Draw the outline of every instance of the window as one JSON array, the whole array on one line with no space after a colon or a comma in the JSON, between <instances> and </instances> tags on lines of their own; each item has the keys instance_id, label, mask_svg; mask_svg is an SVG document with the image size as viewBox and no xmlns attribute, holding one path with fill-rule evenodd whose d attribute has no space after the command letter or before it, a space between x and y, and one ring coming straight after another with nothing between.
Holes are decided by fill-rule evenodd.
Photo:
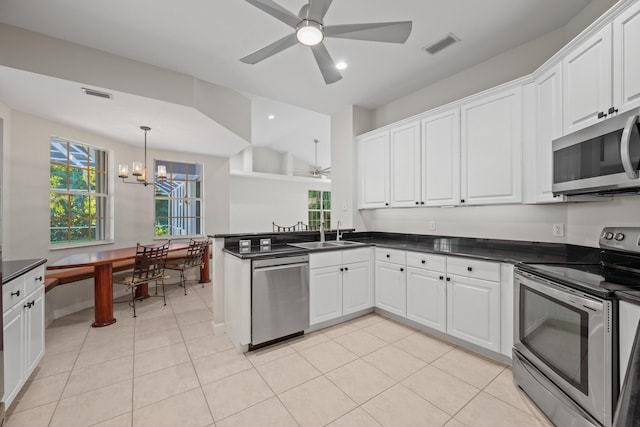
<instances>
[{"instance_id":1,"label":"window","mask_svg":"<svg viewBox=\"0 0 640 427\"><path fill-rule=\"evenodd\" d=\"M50 140L50 243L56 245L75 243L98 242L105 241L110 238L110 223L108 214L109 210L107 151L98 149L85 144L71 141L53 136Z\"/></svg>"},{"instance_id":2,"label":"window","mask_svg":"<svg viewBox=\"0 0 640 427\"><path fill-rule=\"evenodd\" d=\"M331 229L331 192L327 191L322 191L310 190L308 194L308 224L310 229L315 230L320 229L320 223L323 222L326 229Z\"/></svg>"},{"instance_id":3,"label":"window","mask_svg":"<svg viewBox=\"0 0 640 427\"><path fill-rule=\"evenodd\" d=\"M198 164L164 161L156 161L154 169L163 164L167 170L167 180L155 180L155 236L191 236L202 235L202 165Z\"/></svg>"}]
</instances>

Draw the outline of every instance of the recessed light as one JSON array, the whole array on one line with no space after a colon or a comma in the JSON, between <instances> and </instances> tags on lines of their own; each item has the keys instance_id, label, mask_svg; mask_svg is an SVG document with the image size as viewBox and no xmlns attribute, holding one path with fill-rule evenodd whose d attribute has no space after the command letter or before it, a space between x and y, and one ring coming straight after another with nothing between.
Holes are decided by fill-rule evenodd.
<instances>
[{"instance_id":1,"label":"recessed light","mask_svg":"<svg viewBox=\"0 0 640 427\"><path fill-rule=\"evenodd\" d=\"M342 61L339 62L335 64L337 65L335 65L338 70L343 70L347 68L348 66L346 62Z\"/></svg>"},{"instance_id":2,"label":"recessed light","mask_svg":"<svg viewBox=\"0 0 640 427\"><path fill-rule=\"evenodd\" d=\"M275 119L275 115L270 115L269 114L268 119L271 120Z\"/></svg>"}]
</instances>

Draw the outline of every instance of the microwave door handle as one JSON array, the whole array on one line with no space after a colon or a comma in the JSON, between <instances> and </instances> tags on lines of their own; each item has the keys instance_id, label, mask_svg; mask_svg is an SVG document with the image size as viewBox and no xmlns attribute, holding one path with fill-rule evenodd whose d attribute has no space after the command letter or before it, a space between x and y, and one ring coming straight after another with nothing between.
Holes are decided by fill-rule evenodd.
<instances>
[{"instance_id":1,"label":"microwave door handle","mask_svg":"<svg viewBox=\"0 0 640 427\"><path fill-rule=\"evenodd\" d=\"M635 169L632 163L630 153L630 148L631 138L634 133L636 134L635 140L638 141L638 131L636 125L638 121L638 115L632 115L627 121L621 139L621 158L623 167L629 179L638 179L638 173Z\"/></svg>"}]
</instances>

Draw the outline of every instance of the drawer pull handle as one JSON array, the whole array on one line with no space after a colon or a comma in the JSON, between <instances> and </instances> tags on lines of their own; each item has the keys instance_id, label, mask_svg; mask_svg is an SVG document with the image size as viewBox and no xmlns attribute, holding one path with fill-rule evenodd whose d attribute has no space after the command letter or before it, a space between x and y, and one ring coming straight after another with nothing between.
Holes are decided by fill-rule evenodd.
<instances>
[{"instance_id":1,"label":"drawer pull handle","mask_svg":"<svg viewBox=\"0 0 640 427\"><path fill-rule=\"evenodd\" d=\"M35 281L39 281L42 282L43 278L42 276L38 276L40 277L35 277Z\"/></svg>"},{"instance_id":2,"label":"drawer pull handle","mask_svg":"<svg viewBox=\"0 0 640 427\"><path fill-rule=\"evenodd\" d=\"M11 296L15 296L19 297L20 295L20 290L19 290L15 292L11 292Z\"/></svg>"},{"instance_id":3,"label":"drawer pull handle","mask_svg":"<svg viewBox=\"0 0 640 427\"><path fill-rule=\"evenodd\" d=\"M25 308L29 308L29 309L33 306L35 305L35 300L34 300L30 302L27 302L24 306Z\"/></svg>"},{"instance_id":4,"label":"drawer pull handle","mask_svg":"<svg viewBox=\"0 0 640 427\"><path fill-rule=\"evenodd\" d=\"M421 262L422 264L426 264L426 260L422 260Z\"/></svg>"},{"instance_id":5,"label":"drawer pull handle","mask_svg":"<svg viewBox=\"0 0 640 427\"><path fill-rule=\"evenodd\" d=\"M473 270L473 268L471 267L467 267L467 271L470 272L474 271Z\"/></svg>"}]
</instances>

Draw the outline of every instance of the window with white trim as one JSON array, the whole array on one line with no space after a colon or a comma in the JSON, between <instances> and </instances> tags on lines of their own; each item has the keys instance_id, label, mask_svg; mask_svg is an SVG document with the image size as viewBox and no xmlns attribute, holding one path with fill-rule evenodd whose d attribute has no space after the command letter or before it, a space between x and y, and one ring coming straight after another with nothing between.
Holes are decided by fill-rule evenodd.
<instances>
[{"instance_id":1,"label":"window with white trim","mask_svg":"<svg viewBox=\"0 0 640 427\"><path fill-rule=\"evenodd\" d=\"M195 236L202 235L202 213L203 199L202 164L192 163L156 160L154 170L160 165L165 165L167 172L167 179L155 179L155 235L168 237L175 236Z\"/></svg>"},{"instance_id":2,"label":"window with white trim","mask_svg":"<svg viewBox=\"0 0 640 427\"><path fill-rule=\"evenodd\" d=\"M108 154L106 150L99 149L86 144L57 137L50 137L50 244L55 245L100 242L111 240L110 226L108 180Z\"/></svg>"},{"instance_id":3,"label":"window with white trim","mask_svg":"<svg viewBox=\"0 0 640 427\"><path fill-rule=\"evenodd\" d=\"M326 230L331 228L331 192L329 191L309 190L308 195L308 225L311 230L318 230L322 221Z\"/></svg>"}]
</instances>

